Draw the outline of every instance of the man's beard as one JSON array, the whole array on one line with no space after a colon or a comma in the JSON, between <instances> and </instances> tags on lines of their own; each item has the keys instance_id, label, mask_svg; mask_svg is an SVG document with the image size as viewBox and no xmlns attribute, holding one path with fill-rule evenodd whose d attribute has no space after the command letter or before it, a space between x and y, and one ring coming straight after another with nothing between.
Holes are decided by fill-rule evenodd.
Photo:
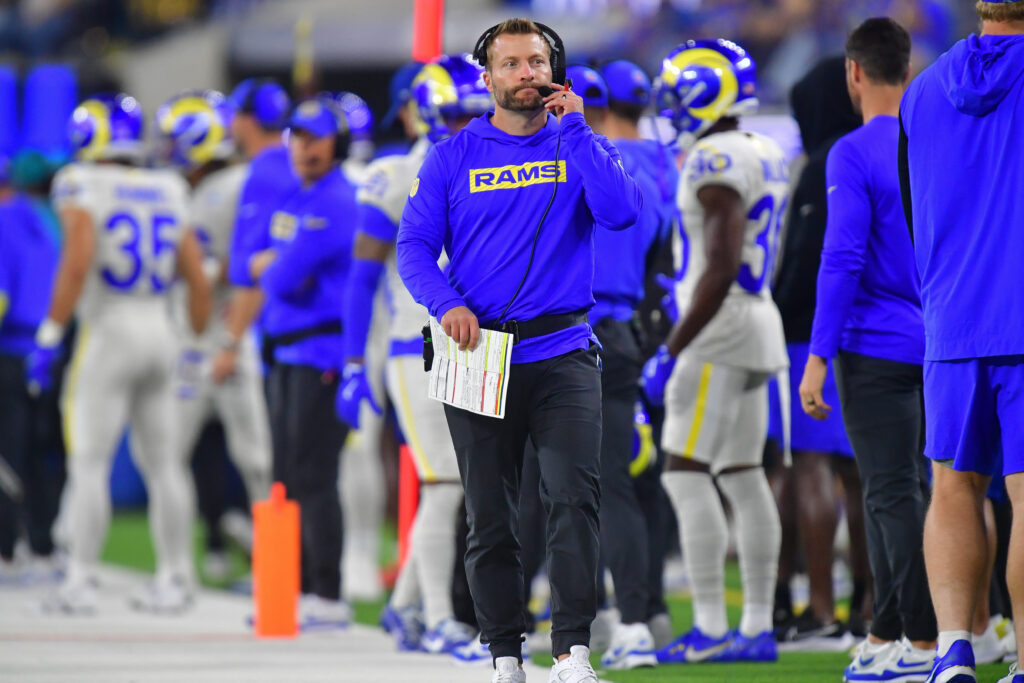
<instances>
[{"instance_id":1,"label":"man's beard","mask_svg":"<svg viewBox=\"0 0 1024 683\"><path fill-rule=\"evenodd\" d=\"M517 98L516 95L519 91L530 88L536 88L536 85L524 85L513 89L504 90L497 93L496 101L497 105L504 109L512 111L532 111L537 110L543 107L543 102L538 92L533 98L525 99Z\"/></svg>"}]
</instances>

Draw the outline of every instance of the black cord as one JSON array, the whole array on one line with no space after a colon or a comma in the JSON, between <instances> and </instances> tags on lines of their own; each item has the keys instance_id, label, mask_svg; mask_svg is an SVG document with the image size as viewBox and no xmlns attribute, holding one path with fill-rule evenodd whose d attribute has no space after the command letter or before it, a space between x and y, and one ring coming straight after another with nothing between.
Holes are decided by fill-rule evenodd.
<instances>
[{"instance_id":1,"label":"black cord","mask_svg":"<svg viewBox=\"0 0 1024 683\"><path fill-rule=\"evenodd\" d=\"M532 266L541 228L546 217L555 199L559 183L560 172L559 167L559 160L561 137L561 128L559 128L554 161L556 172L554 187L547 205L542 214L536 228L527 268L515 292L496 322L503 323L506 315L510 307L514 303L526 281Z\"/></svg>"}]
</instances>

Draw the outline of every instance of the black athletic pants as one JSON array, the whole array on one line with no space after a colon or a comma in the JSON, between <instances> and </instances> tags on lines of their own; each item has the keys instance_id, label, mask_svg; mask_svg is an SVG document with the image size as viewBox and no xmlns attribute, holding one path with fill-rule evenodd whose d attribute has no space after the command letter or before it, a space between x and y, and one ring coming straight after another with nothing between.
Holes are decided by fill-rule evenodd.
<instances>
[{"instance_id":1,"label":"black athletic pants","mask_svg":"<svg viewBox=\"0 0 1024 683\"><path fill-rule=\"evenodd\" d=\"M621 614L622 622L628 624L646 622L648 614L648 543L646 523L629 470L633 447L635 406L639 396L639 380L642 368L642 360L637 336L631 323L605 318L593 328L602 346L602 376L601 505L600 518L602 558L611 572L616 594L616 605Z\"/></svg>"},{"instance_id":2,"label":"black athletic pants","mask_svg":"<svg viewBox=\"0 0 1024 683\"><path fill-rule=\"evenodd\" d=\"M923 552L923 529L928 497L926 461L923 455L922 366L840 351L837 365L837 381L844 422L862 479L869 560L874 578L874 611L871 633L884 640L897 640L904 634L912 641L929 641L937 638L937 627L926 576Z\"/></svg>"},{"instance_id":3,"label":"black athletic pants","mask_svg":"<svg viewBox=\"0 0 1024 683\"><path fill-rule=\"evenodd\" d=\"M571 645L589 645L590 625L596 613L599 540L601 385L596 350L576 351L541 361L514 365L510 371L504 420L499 420L444 406L465 491L469 533L465 563L483 642L489 642L492 657L521 656L521 637L524 630L524 580L517 538L520 476L527 439L537 450L541 479L541 496L547 516L547 562L552 594L552 654L568 654Z\"/></svg>"},{"instance_id":4,"label":"black athletic pants","mask_svg":"<svg viewBox=\"0 0 1024 683\"><path fill-rule=\"evenodd\" d=\"M340 452L349 429L335 414L335 398L339 381L336 371L323 371L310 366L275 364L268 375L267 395L273 446L273 478L285 484L288 497L300 504L302 569L302 593L311 593L330 600L339 600L341 586L340 565L343 528L338 486Z\"/></svg>"},{"instance_id":5,"label":"black athletic pants","mask_svg":"<svg viewBox=\"0 0 1024 683\"><path fill-rule=\"evenodd\" d=\"M0 485L0 557L10 561L20 531L25 530L32 553L47 557L55 550L50 530L56 516L64 478L63 447L60 441L60 422L55 391L47 392L36 398L27 393L24 360L19 357L0 353L0 454L9 470L0 475L10 479L8 484L20 489L20 502L13 499Z\"/></svg>"}]
</instances>

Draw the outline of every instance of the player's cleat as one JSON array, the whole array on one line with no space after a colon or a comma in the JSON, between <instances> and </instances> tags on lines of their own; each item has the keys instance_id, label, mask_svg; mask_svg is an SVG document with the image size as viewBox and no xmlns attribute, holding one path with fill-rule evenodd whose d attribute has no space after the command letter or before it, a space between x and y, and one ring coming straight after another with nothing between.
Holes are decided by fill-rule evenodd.
<instances>
[{"instance_id":1,"label":"player's cleat","mask_svg":"<svg viewBox=\"0 0 1024 683\"><path fill-rule=\"evenodd\" d=\"M55 590L44 598L40 605L41 610L45 613L71 615L90 615L95 614L98 604L98 585L94 578L72 581L65 581Z\"/></svg>"},{"instance_id":2,"label":"player's cleat","mask_svg":"<svg viewBox=\"0 0 1024 683\"><path fill-rule=\"evenodd\" d=\"M610 669L632 669L641 667L656 666L658 662L655 652L654 639L646 623L641 622L632 624L618 624L614 629L610 646L603 654L601 658L601 666Z\"/></svg>"},{"instance_id":3,"label":"player's cleat","mask_svg":"<svg viewBox=\"0 0 1024 683\"><path fill-rule=\"evenodd\" d=\"M554 664L549 675L549 683L599 683L595 672L590 663L590 649L582 645L575 645L570 647L570 655Z\"/></svg>"},{"instance_id":4,"label":"player's cleat","mask_svg":"<svg viewBox=\"0 0 1024 683\"><path fill-rule=\"evenodd\" d=\"M492 677L492 683L525 683L527 678L524 671L515 657L500 657L495 661L494 668L494 673Z\"/></svg>"},{"instance_id":5,"label":"player's cleat","mask_svg":"<svg viewBox=\"0 0 1024 683\"><path fill-rule=\"evenodd\" d=\"M813 614L805 610L802 614L792 619L783 627L778 636L779 650L785 652L846 652L855 644L855 638L838 620L827 624L820 620Z\"/></svg>"},{"instance_id":6,"label":"player's cleat","mask_svg":"<svg viewBox=\"0 0 1024 683\"><path fill-rule=\"evenodd\" d=\"M774 662L778 660L778 648L772 631L765 631L753 637L743 636L738 629L732 632L729 645L721 656L721 661L738 662Z\"/></svg>"},{"instance_id":7,"label":"player's cleat","mask_svg":"<svg viewBox=\"0 0 1024 683\"><path fill-rule=\"evenodd\" d=\"M930 676L926 679L926 683L976 683L975 661L971 643L967 640L957 640L950 647L945 655L936 659Z\"/></svg>"},{"instance_id":8,"label":"player's cleat","mask_svg":"<svg viewBox=\"0 0 1024 683\"><path fill-rule=\"evenodd\" d=\"M299 629L303 632L314 632L340 630L348 627L353 619L352 609L346 602L339 600L331 600L315 595L304 595L300 597L299 608Z\"/></svg>"},{"instance_id":9,"label":"player's cleat","mask_svg":"<svg viewBox=\"0 0 1024 683\"><path fill-rule=\"evenodd\" d=\"M668 613L660 613L651 617L648 621L648 626L654 639L655 649L660 649L672 642L674 636L672 629L671 618Z\"/></svg>"},{"instance_id":10,"label":"player's cleat","mask_svg":"<svg viewBox=\"0 0 1024 683\"><path fill-rule=\"evenodd\" d=\"M457 665L462 666L468 666L481 665L491 663L492 656L487 645L482 643L479 636L477 636L464 645L453 650L451 653L452 662ZM529 660L531 649L525 640L522 645L521 657L524 662Z\"/></svg>"},{"instance_id":11,"label":"player's cleat","mask_svg":"<svg viewBox=\"0 0 1024 683\"><path fill-rule=\"evenodd\" d=\"M1018 668L1016 663L1010 665L1008 675L1000 679L997 683L1024 683L1024 673L1018 673Z\"/></svg>"},{"instance_id":12,"label":"player's cleat","mask_svg":"<svg viewBox=\"0 0 1024 683\"><path fill-rule=\"evenodd\" d=\"M664 664L710 662L722 662L725 651L728 649L732 635L728 633L718 638L706 636L699 628L695 627L689 632L682 635L667 646L656 652L658 662Z\"/></svg>"},{"instance_id":13,"label":"player's cleat","mask_svg":"<svg viewBox=\"0 0 1024 683\"><path fill-rule=\"evenodd\" d=\"M167 579L159 578L146 584L132 593L129 600L131 606L134 610L156 614L169 615L181 614L193 604L193 589L187 580L178 577Z\"/></svg>"},{"instance_id":14,"label":"player's cleat","mask_svg":"<svg viewBox=\"0 0 1024 683\"><path fill-rule=\"evenodd\" d=\"M1000 661L1004 653L996 629L996 623L990 623L988 627L982 635L972 635L972 647L975 657L975 661L976 665L980 665L994 663Z\"/></svg>"},{"instance_id":15,"label":"player's cleat","mask_svg":"<svg viewBox=\"0 0 1024 683\"><path fill-rule=\"evenodd\" d=\"M418 651L420 647L420 642L423 632L423 624L418 610L411 607L396 609L389 604L383 608L380 618L380 624L383 629L392 636L399 651Z\"/></svg>"},{"instance_id":16,"label":"player's cleat","mask_svg":"<svg viewBox=\"0 0 1024 683\"><path fill-rule=\"evenodd\" d=\"M448 654L474 640L476 633L475 629L468 625L450 618L445 618L437 626L423 634L420 640L420 646L423 651L433 654Z\"/></svg>"}]
</instances>

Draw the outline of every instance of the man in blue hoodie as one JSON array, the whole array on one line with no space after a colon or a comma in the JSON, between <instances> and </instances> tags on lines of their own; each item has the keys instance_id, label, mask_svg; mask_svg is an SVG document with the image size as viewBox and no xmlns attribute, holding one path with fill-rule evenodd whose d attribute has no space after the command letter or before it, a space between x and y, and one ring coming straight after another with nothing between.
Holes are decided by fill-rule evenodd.
<instances>
[{"instance_id":1,"label":"man in blue hoodie","mask_svg":"<svg viewBox=\"0 0 1024 683\"><path fill-rule=\"evenodd\" d=\"M1020 200L1024 179L1024 147L1020 143L1020 125L1024 117L1024 0L977 3L982 32L957 43L911 83L901 103L900 180L920 277L925 335L924 366L924 398L926 414L926 453L933 461L933 503L928 511L924 541L926 564L939 628L938 657L929 683L975 682L971 629L980 578L986 569L987 545L982 507L990 476L999 473L1000 456L1007 490L1015 510L1024 509L1024 303L1018 255L1024 252L1024 206ZM1014 524L1006 573L1015 615L1024 614L1024 528ZM1024 683L1024 674L1013 671L999 683ZM1024 651L1024 628L1017 628L1018 651Z\"/></svg>"},{"instance_id":2,"label":"man in blue hoodie","mask_svg":"<svg viewBox=\"0 0 1024 683\"><path fill-rule=\"evenodd\" d=\"M635 224L642 201L638 187L623 169L618 151L584 123L582 100L553 78L565 58L559 41L551 42L533 21L513 18L483 35L477 57L486 64L485 82L495 97L495 111L470 122L460 133L436 145L424 162L403 213L397 243L398 270L409 290L462 349L476 347L481 327L515 332L505 418L500 420L445 406L465 493L469 528L466 569L484 642L488 642L496 666L493 680L517 683L526 680L520 665L524 594L516 528L520 470L527 438L537 447L542 495L548 515L548 566L552 589L552 679L570 683L597 683L589 661L589 629L596 612L597 586L601 388L599 363L586 313L593 305L593 237L595 229L624 229ZM452 262L446 278L436 263L443 247ZM543 97L543 86L554 91Z\"/></svg>"}]
</instances>

